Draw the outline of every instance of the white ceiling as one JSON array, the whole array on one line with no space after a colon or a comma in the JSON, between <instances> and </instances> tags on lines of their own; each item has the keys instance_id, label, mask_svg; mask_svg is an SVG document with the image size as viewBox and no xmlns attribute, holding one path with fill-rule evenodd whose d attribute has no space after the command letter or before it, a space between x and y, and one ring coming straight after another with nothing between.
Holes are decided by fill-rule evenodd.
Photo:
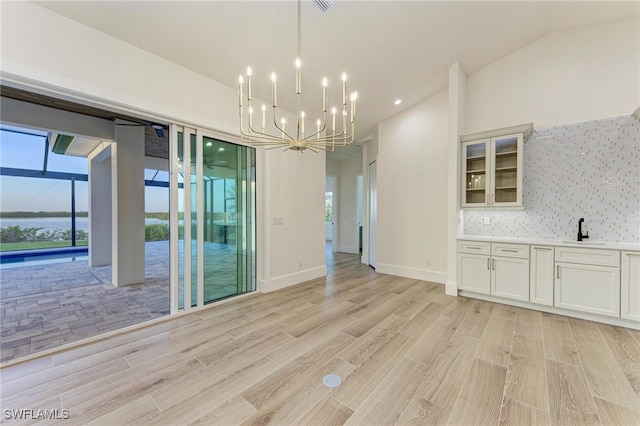
<instances>
[{"instance_id":1,"label":"white ceiling","mask_svg":"<svg viewBox=\"0 0 640 426\"><path fill-rule=\"evenodd\" d=\"M339 0L327 13L323 13L310 1L302 1L302 44L303 108L312 119L320 112L321 78L326 75L330 82L330 105L339 98L339 76L344 70L349 76L349 90L358 90L358 141L369 137L377 124L446 87L449 65L458 61L467 73L472 73L551 32L639 16L640 2L586 1L550 2L492 1L355 1ZM296 22L297 8L295 1L36 1L39 5L174 62L236 89L239 74L249 65L254 69L254 96L267 100L271 99L269 74L274 70L279 76L279 104L294 110L294 60L296 56L297 26ZM342 149L331 156L337 160L358 154L360 146L350 150ZM402 98L402 105L393 105L396 98ZM289 93L284 93L287 81L291 86Z\"/></svg>"}]
</instances>

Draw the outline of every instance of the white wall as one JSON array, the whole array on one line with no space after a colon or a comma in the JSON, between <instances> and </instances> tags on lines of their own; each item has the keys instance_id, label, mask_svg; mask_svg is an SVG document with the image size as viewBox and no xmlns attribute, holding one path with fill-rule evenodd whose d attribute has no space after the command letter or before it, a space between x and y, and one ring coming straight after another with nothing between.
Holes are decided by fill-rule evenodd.
<instances>
[{"instance_id":1,"label":"white wall","mask_svg":"<svg viewBox=\"0 0 640 426\"><path fill-rule=\"evenodd\" d=\"M468 76L467 83L467 131L471 133L530 122L537 128L629 115L640 105L640 25L638 20L626 20L572 30L552 33Z\"/></svg>"},{"instance_id":2,"label":"white wall","mask_svg":"<svg viewBox=\"0 0 640 426\"><path fill-rule=\"evenodd\" d=\"M359 253L359 238L357 218L358 205L357 186L357 176L362 174L362 158L355 158L339 161L339 190L338 194L339 198L339 209L338 211L339 219L338 251L346 253Z\"/></svg>"},{"instance_id":3,"label":"white wall","mask_svg":"<svg viewBox=\"0 0 640 426\"><path fill-rule=\"evenodd\" d=\"M446 278L447 210L448 100L448 92L443 90L400 114L380 124L378 128L378 228L377 271L416 278L444 283Z\"/></svg>"},{"instance_id":4,"label":"white wall","mask_svg":"<svg viewBox=\"0 0 640 426\"><path fill-rule=\"evenodd\" d=\"M33 4L25 2L1 2L1 65L3 82L24 87L33 86L35 90L72 99L91 99L93 104L103 104L123 111L146 112L150 116L237 135L237 91L189 70ZM268 290L292 284L325 274L323 201L325 168L324 155L303 155L273 149L265 155L263 180L264 188L263 200L258 200L258 210L265 219L259 228L259 239L264 243L261 289ZM272 225L272 216L283 216L285 225Z\"/></svg>"}]
</instances>

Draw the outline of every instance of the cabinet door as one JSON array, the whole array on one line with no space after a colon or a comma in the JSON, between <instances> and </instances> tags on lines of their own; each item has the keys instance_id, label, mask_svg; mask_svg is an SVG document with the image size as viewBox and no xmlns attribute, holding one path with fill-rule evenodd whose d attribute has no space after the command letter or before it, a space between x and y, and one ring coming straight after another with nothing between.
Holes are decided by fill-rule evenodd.
<instances>
[{"instance_id":1,"label":"cabinet door","mask_svg":"<svg viewBox=\"0 0 640 426\"><path fill-rule=\"evenodd\" d=\"M616 317L620 317L620 268L556 262L555 293L555 306L575 310Z\"/></svg>"},{"instance_id":2,"label":"cabinet door","mask_svg":"<svg viewBox=\"0 0 640 426\"><path fill-rule=\"evenodd\" d=\"M554 247L538 246L531 246L531 253L530 278L530 301L536 303L549 306L553 306L554 275Z\"/></svg>"},{"instance_id":3,"label":"cabinet door","mask_svg":"<svg viewBox=\"0 0 640 426\"><path fill-rule=\"evenodd\" d=\"M462 253L458 253L458 274L459 284L458 289L467 290L479 293L490 294L490 281L489 256Z\"/></svg>"},{"instance_id":4,"label":"cabinet door","mask_svg":"<svg viewBox=\"0 0 640 426\"><path fill-rule=\"evenodd\" d=\"M502 297L525 301L529 301L529 260L527 259L500 257L493 257L491 260L492 265L491 278L491 294Z\"/></svg>"},{"instance_id":5,"label":"cabinet door","mask_svg":"<svg viewBox=\"0 0 640 426\"><path fill-rule=\"evenodd\" d=\"M523 135L520 133L491 138L490 150L491 166L489 179L492 184L489 194L489 201L490 205L503 207L522 206L522 184L523 180L522 176L523 162Z\"/></svg>"},{"instance_id":6,"label":"cabinet door","mask_svg":"<svg viewBox=\"0 0 640 426\"><path fill-rule=\"evenodd\" d=\"M621 318L640 321L640 253L636 252L622 252L622 270L621 293Z\"/></svg>"},{"instance_id":7,"label":"cabinet door","mask_svg":"<svg viewBox=\"0 0 640 426\"><path fill-rule=\"evenodd\" d=\"M462 181L464 186L462 190L462 207L487 206L488 202L489 174L488 169L490 165L489 154L489 139L485 139L477 141L466 142L462 144L463 169L462 174Z\"/></svg>"}]
</instances>

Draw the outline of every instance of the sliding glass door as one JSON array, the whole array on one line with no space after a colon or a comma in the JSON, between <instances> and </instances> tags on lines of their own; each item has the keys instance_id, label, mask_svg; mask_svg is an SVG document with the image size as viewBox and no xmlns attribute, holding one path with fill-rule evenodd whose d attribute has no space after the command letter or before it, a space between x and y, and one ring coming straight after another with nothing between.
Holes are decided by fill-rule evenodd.
<instances>
[{"instance_id":1,"label":"sliding glass door","mask_svg":"<svg viewBox=\"0 0 640 426\"><path fill-rule=\"evenodd\" d=\"M175 159L175 179L171 189L175 201L172 206L177 212L172 235L172 252L177 258L178 267L173 277L176 284L172 294L172 310L177 311L190 307L200 306L214 301L256 290L256 255L255 251L256 219L256 157L254 148L223 141L206 135L196 130L175 128L172 133L175 137L174 151L171 157Z\"/></svg>"}]
</instances>

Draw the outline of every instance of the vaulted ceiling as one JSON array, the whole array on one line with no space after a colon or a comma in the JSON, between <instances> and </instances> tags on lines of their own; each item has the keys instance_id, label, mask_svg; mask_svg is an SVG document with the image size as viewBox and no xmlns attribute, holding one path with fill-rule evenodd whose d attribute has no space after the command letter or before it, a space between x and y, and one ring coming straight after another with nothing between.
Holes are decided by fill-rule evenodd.
<instances>
[{"instance_id":1,"label":"vaulted ceiling","mask_svg":"<svg viewBox=\"0 0 640 426\"><path fill-rule=\"evenodd\" d=\"M326 74L330 83L330 105L339 98L339 76L344 70L349 76L349 90L358 90L358 140L368 138L378 123L446 87L449 65L458 61L467 73L472 73L551 32L618 20L639 17L639 2L591 1L544 2L540 1L356 1L338 0L325 14L311 1L302 1L301 54L303 65L303 107L311 118L319 114L321 80ZM37 1L36 4L167 59L235 89L239 75L250 65L254 71L254 96L264 100L271 99L269 75L275 70L281 83L280 103L294 111L294 64L297 48L296 1ZM342 151L335 158L348 156L349 151ZM398 107L393 103L398 97L403 101ZM285 94L286 82L291 82L289 92Z\"/></svg>"}]
</instances>

